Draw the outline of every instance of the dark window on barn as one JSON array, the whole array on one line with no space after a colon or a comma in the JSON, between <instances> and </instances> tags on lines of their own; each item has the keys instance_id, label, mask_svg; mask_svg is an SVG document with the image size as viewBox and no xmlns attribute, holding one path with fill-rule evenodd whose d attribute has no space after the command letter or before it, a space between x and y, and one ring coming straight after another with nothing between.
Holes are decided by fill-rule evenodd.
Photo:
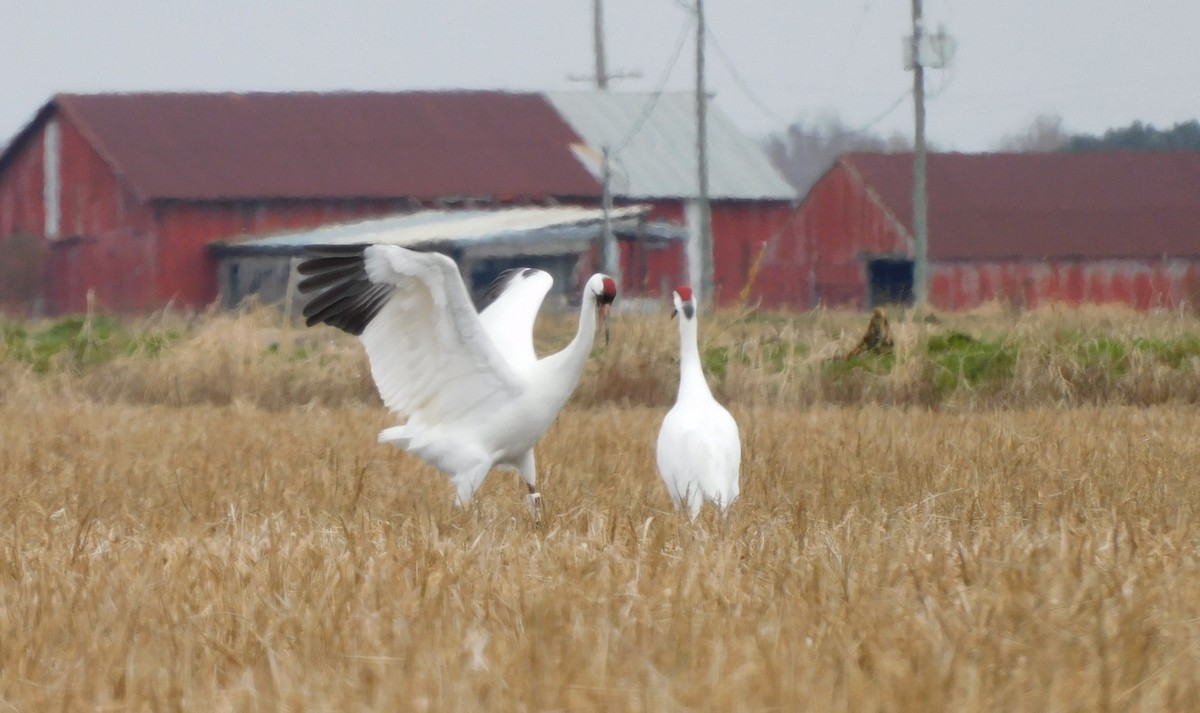
<instances>
[{"instance_id":1,"label":"dark window on barn","mask_svg":"<svg viewBox=\"0 0 1200 713\"><path fill-rule=\"evenodd\" d=\"M887 258L868 260L867 267L869 288L868 301L868 308L890 304L898 304L909 305L913 304L914 265L912 260Z\"/></svg>"}]
</instances>

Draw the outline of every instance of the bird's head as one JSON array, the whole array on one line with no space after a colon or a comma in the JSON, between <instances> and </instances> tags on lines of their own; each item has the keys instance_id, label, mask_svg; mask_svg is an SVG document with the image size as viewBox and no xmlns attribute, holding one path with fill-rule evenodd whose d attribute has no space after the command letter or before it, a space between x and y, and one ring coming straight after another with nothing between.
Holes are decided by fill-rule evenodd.
<instances>
[{"instance_id":1,"label":"bird's head","mask_svg":"<svg viewBox=\"0 0 1200 713\"><path fill-rule=\"evenodd\" d=\"M615 280L610 276L597 273L589 279L587 288L593 295L595 299L597 315L604 326L606 343L609 341L608 318L611 306L617 295L617 286Z\"/></svg>"},{"instance_id":2,"label":"bird's head","mask_svg":"<svg viewBox=\"0 0 1200 713\"><path fill-rule=\"evenodd\" d=\"M683 314L685 319L690 320L695 317L696 306L692 291L690 287L685 284L676 288L673 292L674 309L672 313L672 317L679 313Z\"/></svg>"}]
</instances>

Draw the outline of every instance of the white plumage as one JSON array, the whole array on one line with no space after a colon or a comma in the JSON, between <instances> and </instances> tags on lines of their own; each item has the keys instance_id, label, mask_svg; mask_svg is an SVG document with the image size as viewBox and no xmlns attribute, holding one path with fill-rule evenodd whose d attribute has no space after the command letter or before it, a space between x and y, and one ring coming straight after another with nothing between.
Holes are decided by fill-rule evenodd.
<instances>
[{"instance_id":1,"label":"white plumage","mask_svg":"<svg viewBox=\"0 0 1200 713\"><path fill-rule=\"evenodd\" d=\"M696 305L690 288L683 286L673 292L674 307L679 317L680 344L680 384L676 402L664 419L657 442L657 462L660 474L676 509L686 506L691 519L697 516L705 499L714 503L723 513L738 496L741 452L738 427L731 414L714 399L704 377L697 342L698 334Z\"/></svg>"},{"instance_id":2,"label":"white plumage","mask_svg":"<svg viewBox=\"0 0 1200 713\"><path fill-rule=\"evenodd\" d=\"M493 467L515 469L528 486L531 508L540 505L533 448L573 393L593 344L598 315L603 320L617 291L613 279L597 273L585 284L578 331L571 343L558 353L538 360L534 351L532 331L538 309L554 281L548 273L530 268L511 272L495 288L501 291L494 303L477 313L454 262L443 254L414 251L391 245L311 247L312 257L300 264L300 291L317 293L303 311L309 326L324 322L359 336L366 349L374 380L385 406L408 421L380 432L379 441L398 445L449 476L457 489L456 503L467 505Z\"/></svg>"}]
</instances>

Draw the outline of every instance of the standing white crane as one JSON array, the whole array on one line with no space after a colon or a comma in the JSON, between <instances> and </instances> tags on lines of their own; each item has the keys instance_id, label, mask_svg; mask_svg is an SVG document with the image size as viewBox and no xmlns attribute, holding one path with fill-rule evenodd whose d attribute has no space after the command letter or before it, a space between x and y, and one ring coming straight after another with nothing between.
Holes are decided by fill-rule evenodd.
<instances>
[{"instance_id":1,"label":"standing white crane","mask_svg":"<svg viewBox=\"0 0 1200 713\"><path fill-rule=\"evenodd\" d=\"M680 384L676 402L664 419L657 442L657 465L676 510L686 505L692 520L697 516L705 499L713 502L723 514L739 493L739 480L741 453L738 426L729 412L714 399L703 374L698 345L697 309L690 287L682 286L673 291L674 313L679 315L680 349Z\"/></svg>"},{"instance_id":2,"label":"standing white crane","mask_svg":"<svg viewBox=\"0 0 1200 713\"><path fill-rule=\"evenodd\" d=\"M554 279L536 268L509 271L494 288L500 295L482 312L476 311L453 260L438 253L412 251L395 245L310 246L310 258L299 264L301 293L317 293L304 309L307 326L325 323L360 337L366 349L375 383L387 409L408 418L404 424L382 430L378 441L399 446L452 478L459 507L468 504L493 467L516 470L528 487L528 504L536 519L541 515L533 446L547 430L576 387L593 344L597 320L605 321L617 290L612 277L594 274L585 285L577 335L563 350L539 360L535 355L532 333L535 316Z\"/></svg>"}]
</instances>

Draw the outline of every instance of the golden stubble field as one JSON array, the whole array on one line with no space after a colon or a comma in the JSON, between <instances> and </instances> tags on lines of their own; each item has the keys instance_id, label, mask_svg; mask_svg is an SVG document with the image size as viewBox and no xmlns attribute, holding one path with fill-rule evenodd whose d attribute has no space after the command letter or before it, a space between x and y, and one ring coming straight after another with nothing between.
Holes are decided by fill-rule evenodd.
<instances>
[{"instance_id":1,"label":"golden stubble field","mask_svg":"<svg viewBox=\"0 0 1200 713\"><path fill-rule=\"evenodd\" d=\"M673 394L674 325L659 317L623 318L610 347L595 354L579 393L538 449L547 518L540 529L529 520L515 474L494 472L471 510L455 511L448 481L373 438L390 420L372 399L356 343L324 332L275 332L255 316L209 319L158 358L134 355L98 367L35 373L9 360L0 375L0 710L270 711L443 710L779 711L1200 710L1200 585L1197 409L1181 386L1196 375L1135 364L1102 391L1073 403L1081 385L1059 370L1039 386L1047 361L1018 365L1009 387L968 391L930 404L906 345L927 337L898 328L899 355L891 375L847 384L814 377L827 350L852 343L862 317L848 316L841 331L822 323L720 321L707 343L766 344L762 333L810 344L773 372L754 356L729 366L717 389L741 424L744 448L742 496L724 523L708 511L694 524L672 513L652 463L655 433ZM1082 318L1082 329L1121 335L1148 328L1146 319L1103 316ZM1028 340L1051 328L999 315L997 332ZM1173 317L1152 325L1156 335L1200 332L1195 318Z\"/></svg>"}]
</instances>

